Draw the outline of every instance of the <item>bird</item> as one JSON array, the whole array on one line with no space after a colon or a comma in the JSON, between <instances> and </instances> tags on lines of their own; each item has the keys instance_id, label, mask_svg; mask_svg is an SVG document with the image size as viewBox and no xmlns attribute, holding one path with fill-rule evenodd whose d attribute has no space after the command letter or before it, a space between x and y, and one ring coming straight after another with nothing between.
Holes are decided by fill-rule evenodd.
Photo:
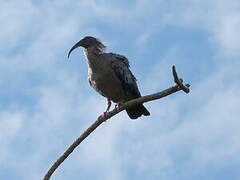
<instances>
[{"instance_id":1,"label":"bird","mask_svg":"<svg viewBox=\"0 0 240 180\"><path fill-rule=\"evenodd\" d=\"M81 39L69 50L68 55L68 59L73 50L79 47L84 47L84 54L87 61L88 67L88 79L90 86L94 88L98 93L107 98L108 104L106 111L104 113L108 112L111 106L111 102L117 103L118 106L130 100L135 99L141 97L141 95L137 85L137 80L131 71L128 59L124 56L119 54L106 52L106 46L98 39L94 37L90 36L86 36ZM142 116L142 115L146 116L150 115L149 111L142 104L138 104L133 106L126 109L128 116L132 119L136 119Z\"/></svg>"}]
</instances>

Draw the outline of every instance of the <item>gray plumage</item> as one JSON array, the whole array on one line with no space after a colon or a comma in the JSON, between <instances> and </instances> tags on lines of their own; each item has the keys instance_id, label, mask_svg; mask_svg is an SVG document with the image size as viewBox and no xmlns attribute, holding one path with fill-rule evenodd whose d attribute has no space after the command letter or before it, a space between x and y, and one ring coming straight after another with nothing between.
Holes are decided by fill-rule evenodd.
<instances>
[{"instance_id":1,"label":"gray plumage","mask_svg":"<svg viewBox=\"0 0 240 180\"><path fill-rule=\"evenodd\" d=\"M69 51L68 56L69 57L72 51L77 48L81 46L85 48L84 53L86 57L88 65L88 79L91 86L98 92L109 100L109 104L111 100L116 103L123 103L136 98L141 97L136 81L136 79L130 70L129 62L126 57L118 54L112 53L105 53L105 46L97 39L93 37L87 36L74 45ZM136 119L142 115L148 116L150 114L146 108L141 104L126 109L127 113L131 119Z\"/></svg>"}]
</instances>

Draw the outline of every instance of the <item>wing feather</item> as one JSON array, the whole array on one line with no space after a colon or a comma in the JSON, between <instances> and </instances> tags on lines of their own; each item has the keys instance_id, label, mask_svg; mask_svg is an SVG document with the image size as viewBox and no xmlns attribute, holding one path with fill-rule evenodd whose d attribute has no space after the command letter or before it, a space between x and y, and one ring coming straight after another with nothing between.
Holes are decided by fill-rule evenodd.
<instances>
[{"instance_id":1,"label":"wing feather","mask_svg":"<svg viewBox=\"0 0 240 180\"><path fill-rule=\"evenodd\" d=\"M121 82L122 87L124 90L125 94L132 96L132 98L136 98L141 96L141 95L138 89L136 81L137 81L136 79L130 70L130 67L128 59L124 56L118 54L110 53L112 57L112 67L116 75L119 79Z\"/></svg>"}]
</instances>

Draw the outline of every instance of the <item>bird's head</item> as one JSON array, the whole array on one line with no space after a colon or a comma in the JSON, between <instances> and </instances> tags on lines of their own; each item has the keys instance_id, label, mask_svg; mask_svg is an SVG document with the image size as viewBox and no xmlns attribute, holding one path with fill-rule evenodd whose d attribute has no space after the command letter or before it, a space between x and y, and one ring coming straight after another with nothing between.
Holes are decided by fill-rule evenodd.
<instances>
[{"instance_id":1,"label":"bird's head","mask_svg":"<svg viewBox=\"0 0 240 180\"><path fill-rule=\"evenodd\" d=\"M70 55L73 50L79 47L84 47L82 48L88 49L89 47L93 47L97 49L95 50L101 51L101 52L105 50L106 46L99 41L99 40L95 38L90 36L87 36L85 37L78 42L69 50L68 57L68 59Z\"/></svg>"}]
</instances>

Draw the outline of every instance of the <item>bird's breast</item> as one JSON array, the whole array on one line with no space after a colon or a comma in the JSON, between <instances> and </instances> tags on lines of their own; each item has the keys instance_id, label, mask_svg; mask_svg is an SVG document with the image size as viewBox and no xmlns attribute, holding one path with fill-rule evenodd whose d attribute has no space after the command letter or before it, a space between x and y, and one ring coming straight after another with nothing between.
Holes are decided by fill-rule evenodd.
<instances>
[{"instance_id":1,"label":"bird's breast","mask_svg":"<svg viewBox=\"0 0 240 180\"><path fill-rule=\"evenodd\" d=\"M124 98L124 93L123 89L119 80L116 76L112 69L106 70L103 72L96 72L89 68L88 73L88 78L91 83L91 86L98 92L104 96L111 99L112 101L117 102L121 102Z\"/></svg>"}]
</instances>

